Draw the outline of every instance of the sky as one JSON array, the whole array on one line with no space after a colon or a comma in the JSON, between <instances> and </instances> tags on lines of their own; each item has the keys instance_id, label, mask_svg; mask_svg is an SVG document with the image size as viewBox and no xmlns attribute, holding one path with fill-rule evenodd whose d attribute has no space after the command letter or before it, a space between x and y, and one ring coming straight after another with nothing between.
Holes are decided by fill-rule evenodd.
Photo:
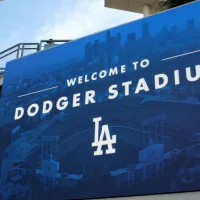
<instances>
[{"instance_id":1,"label":"sky","mask_svg":"<svg viewBox=\"0 0 200 200\"><path fill-rule=\"evenodd\" d=\"M75 39L109 28L128 22L135 20L143 16L140 14L130 12L107 8L104 7L104 0L34 0L5 0L0 3L0 51L4 50L18 43L29 42L38 42L41 40L53 38L54 39Z\"/></svg>"}]
</instances>

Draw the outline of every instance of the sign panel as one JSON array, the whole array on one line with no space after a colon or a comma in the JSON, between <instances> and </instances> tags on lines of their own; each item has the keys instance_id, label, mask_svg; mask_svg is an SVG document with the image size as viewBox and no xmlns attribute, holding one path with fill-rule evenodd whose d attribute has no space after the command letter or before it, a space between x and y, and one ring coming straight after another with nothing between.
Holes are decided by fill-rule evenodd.
<instances>
[{"instance_id":1,"label":"sign panel","mask_svg":"<svg viewBox=\"0 0 200 200\"><path fill-rule=\"evenodd\" d=\"M140 195L200 190L200 82L200 2L196 2L157 15L123 25L56 47L7 63L2 97L1 120L3 126L0 143L1 157L1 183L0 191L2 199L14 198L25 199L80 199Z\"/></svg>"}]
</instances>

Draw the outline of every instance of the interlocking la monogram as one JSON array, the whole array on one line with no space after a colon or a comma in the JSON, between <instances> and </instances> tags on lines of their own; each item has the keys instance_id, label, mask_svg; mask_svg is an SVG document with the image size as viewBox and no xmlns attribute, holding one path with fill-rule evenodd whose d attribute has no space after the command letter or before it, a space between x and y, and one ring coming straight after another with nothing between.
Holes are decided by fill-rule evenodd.
<instances>
[{"instance_id":1,"label":"interlocking la monogram","mask_svg":"<svg viewBox=\"0 0 200 200\"><path fill-rule=\"evenodd\" d=\"M108 149L106 150L106 154L112 154L116 152L116 150L112 145L116 143L116 135L113 135L111 140L111 138L108 125L102 125L100 135L100 139L99 136L99 124L101 120L102 122L102 117L97 117L99 118L94 118L93 121L95 124L95 129L94 142L92 143L92 147L97 147L97 149L94 153L94 156L104 155L103 154L102 146L105 145L107 145ZM104 141L104 135L106 139Z\"/></svg>"}]
</instances>

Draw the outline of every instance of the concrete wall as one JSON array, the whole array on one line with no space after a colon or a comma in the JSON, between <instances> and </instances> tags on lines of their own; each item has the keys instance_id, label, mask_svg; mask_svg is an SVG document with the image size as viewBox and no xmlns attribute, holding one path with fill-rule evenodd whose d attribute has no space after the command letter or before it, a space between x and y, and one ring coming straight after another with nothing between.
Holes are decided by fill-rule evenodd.
<instances>
[{"instance_id":1,"label":"concrete wall","mask_svg":"<svg viewBox=\"0 0 200 200\"><path fill-rule=\"evenodd\" d=\"M174 194L158 195L143 196L135 197L125 197L113 198L103 199L106 200L148 200L146 199L151 200L200 200L200 192L192 192L190 193L180 193Z\"/></svg>"},{"instance_id":2,"label":"concrete wall","mask_svg":"<svg viewBox=\"0 0 200 200\"><path fill-rule=\"evenodd\" d=\"M105 7L117 9L122 10L133 12L140 13L144 13L144 9L146 10L146 8L144 8L144 5L150 6L149 7L149 12L153 14L154 13L157 6L156 1L154 0L105 0Z\"/></svg>"}]
</instances>

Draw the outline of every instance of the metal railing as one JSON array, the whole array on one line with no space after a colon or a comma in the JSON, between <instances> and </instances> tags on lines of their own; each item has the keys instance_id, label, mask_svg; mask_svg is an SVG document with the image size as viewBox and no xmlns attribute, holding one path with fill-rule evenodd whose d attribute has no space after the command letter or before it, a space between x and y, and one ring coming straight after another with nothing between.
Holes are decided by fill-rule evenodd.
<instances>
[{"instance_id":1,"label":"metal railing","mask_svg":"<svg viewBox=\"0 0 200 200\"><path fill-rule=\"evenodd\" d=\"M4 73L5 69L6 63L12 60L31 54L35 52L40 51L50 47L59 45L65 43L72 41L70 40L41 40L40 43L20 43L9 48L1 52L0 53L0 75ZM49 44L49 47L48 46ZM45 47L46 45L46 48Z\"/></svg>"},{"instance_id":2,"label":"metal railing","mask_svg":"<svg viewBox=\"0 0 200 200\"><path fill-rule=\"evenodd\" d=\"M4 73L5 69L5 67L6 63L10 61L24 56L39 51L39 43L20 43L18 44L13 46L1 52L0 53L0 74Z\"/></svg>"}]
</instances>

